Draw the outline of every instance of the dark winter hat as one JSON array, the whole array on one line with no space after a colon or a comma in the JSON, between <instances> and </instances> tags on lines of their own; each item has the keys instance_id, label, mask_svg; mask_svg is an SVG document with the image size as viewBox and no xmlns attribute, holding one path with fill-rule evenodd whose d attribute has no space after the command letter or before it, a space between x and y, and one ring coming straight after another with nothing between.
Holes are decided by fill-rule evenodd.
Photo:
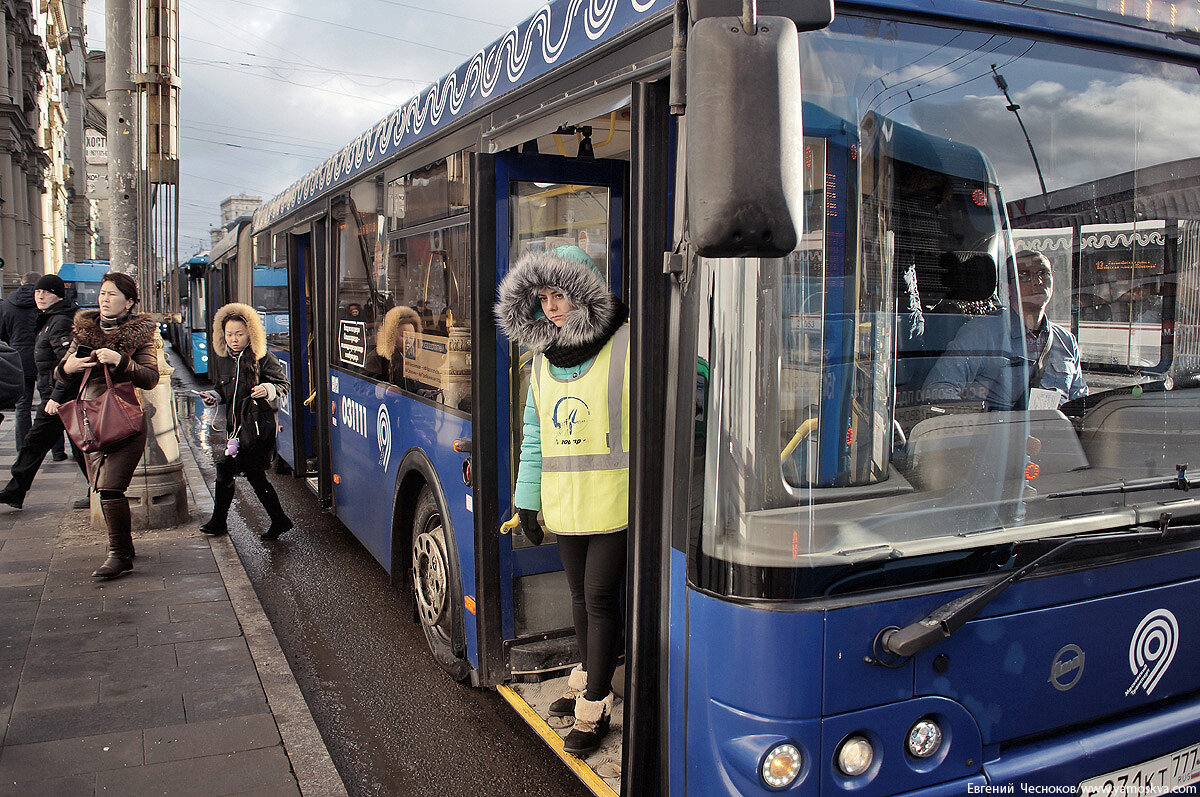
<instances>
[{"instance_id":1,"label":"dark winter hat","mask_svg":"<svg viewBox=\"0 0 1200 797\"><path fill-rule=\"evenodd\" d=\"M47 274L40 277L35 286L35 289L48 291L56 295L60 298L64 298L66 290L64 281L60 277L55 274Z\"/></svg>"}]
</instances>

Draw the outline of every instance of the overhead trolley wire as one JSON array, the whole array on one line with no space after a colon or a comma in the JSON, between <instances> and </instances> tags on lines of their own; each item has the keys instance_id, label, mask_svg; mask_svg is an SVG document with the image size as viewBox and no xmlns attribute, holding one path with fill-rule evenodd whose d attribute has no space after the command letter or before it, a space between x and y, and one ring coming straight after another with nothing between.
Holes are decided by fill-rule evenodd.
<instances>
[{"instance_id":1,"label":"overhead trolley wire","mask_svg":"<svg viewBox=\"0 0 1200 797\"><path fill-rule=\"evenodd\" d=\"M428 43L410 40L374 30L358 28L330 20L312 17L294 12L262 5L246 0L226 0L247 6L323 24L353 32L366 34L385 38L402 43L455 55L460 58L466 58L469 54L464 52L440 47Z\"/></svg>"}]
</instances>

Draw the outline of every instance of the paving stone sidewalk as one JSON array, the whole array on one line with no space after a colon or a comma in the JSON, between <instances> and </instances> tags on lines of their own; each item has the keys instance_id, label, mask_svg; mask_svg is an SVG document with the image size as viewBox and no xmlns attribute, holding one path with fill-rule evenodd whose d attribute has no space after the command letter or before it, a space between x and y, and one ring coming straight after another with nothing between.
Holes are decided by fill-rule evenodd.
<instances>
[{"instance_id":1,"label":"paving stone sidewalk","mask_svg":"<svg viewBox=\"0 0 1200 797\"><path fill-rule=\"evenodd\" d=\"M85 495L86 483L73 462L45 463L21 511L0 504L0 797L35 795L306 795L345 793L228 538L209 539L196 528L212 503L185 448L192 520L177 528L133 533L137 554L133 573L110 582L96 582L89 575L105 558L105 531L91 527L88 511L72 509L72 501ZM12 416L0 423L0 484L7 480L14 456Z\"/></svg>"}]
</instances>

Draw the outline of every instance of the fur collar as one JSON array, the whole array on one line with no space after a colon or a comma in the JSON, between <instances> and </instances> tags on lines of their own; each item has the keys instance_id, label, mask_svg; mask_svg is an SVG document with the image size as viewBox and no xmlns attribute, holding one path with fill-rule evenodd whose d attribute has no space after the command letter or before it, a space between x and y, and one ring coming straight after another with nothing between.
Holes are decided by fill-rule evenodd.
<instances>
[{"instance_id":1,"label":"fur collar","mask_svg":"<svg viewBox=\"0 0 1200 797\"><path fill-rule=\"evenodd\" d=\"M265 357L267 351L265 329L257 312L251 306L240 303L228 303L217 310L214 317L212 336L212 347L217 356L224 357L229 356L229 352L223 336L223 325L226 318L233 313L245 317L250 338L250 346L256 361Z\"/></svg>"},{"instance_id":2,"label":"fur collar","mask_svg":"<svg viewBox=\"0 0 1200 797\"><path fill-rule=\"evenodd\" d=\"M422 330L421 318L415 310L407 306L399 305L388 310L377 334L376 351L379 356L390 359L394 356L394 352L399 341L400 325L409 323L417 333Z\"/></svg>"},{"instance_id":3,"label":"fur collar","mask_svg":"<svg viewBox=\"0 0 1200 797\"><path fill-rule=\"evenodd\" d=\"M542 352L552 346L573 348L587 345L608 334L621 307L619 299L614 296L597 270L582 263L558 256L551 252L525 254L509 270L499 285L495 314L499 327L508 338L536 352ZM541 312L538 290L544 287L553 287L563 292L576 308L569 313L563 326L558 327Z\"/></svg>"},{"instance_id":4,"label":"fur collar","mask_svg":"<svg viewBox=\"0 0 1200 797\"><path fill-rule=\"evenodd\" d=\"M75 314L72 333L77 343L95 348L106 347L130 356L139 348L147 343L152 343L157 329L157 324L152 315L141 313L131 313L128 319L118 327L110 330L103 330L100 325L100 311L95 309L82 309Z\"/></svg>"}]
</instances>

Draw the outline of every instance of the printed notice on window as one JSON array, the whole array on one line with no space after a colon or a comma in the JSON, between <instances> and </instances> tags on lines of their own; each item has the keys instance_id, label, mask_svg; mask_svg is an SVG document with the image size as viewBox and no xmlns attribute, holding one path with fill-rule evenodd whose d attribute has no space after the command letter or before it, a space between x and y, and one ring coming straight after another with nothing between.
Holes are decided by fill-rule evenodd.
<instances>
[{"instance_id":1,"label":"printed notice on window","mask_svg":"<svg viewBox=\"0 0 1200 797\"><path fill-rule=\"evenodd\" d=\"M365 363L366 348L365 343L365 325L362 321L341 320L339 330L339 353L340 359L343 363L362 367Z\"/></svg>"}]
</instances>

